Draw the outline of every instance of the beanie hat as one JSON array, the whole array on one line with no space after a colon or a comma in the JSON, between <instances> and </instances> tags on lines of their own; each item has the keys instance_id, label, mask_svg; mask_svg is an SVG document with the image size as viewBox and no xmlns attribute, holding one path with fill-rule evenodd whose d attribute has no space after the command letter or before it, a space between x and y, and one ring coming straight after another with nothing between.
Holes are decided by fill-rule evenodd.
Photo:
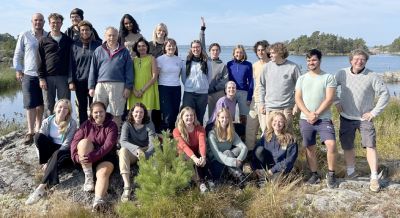
<instances>
[{"instance_id":1,"label":"beanie hat","mask_svg":"<svg viewBox=\"0 0 400 218\"><path fill-rule=\"evenodd\" d=\"M84 13L82 9L76 8L72 10L70 14L71 17L72 14L76 14L80 16L81 20L85 19L84 18L83 15Z\"/></svg>"}]
</instances>

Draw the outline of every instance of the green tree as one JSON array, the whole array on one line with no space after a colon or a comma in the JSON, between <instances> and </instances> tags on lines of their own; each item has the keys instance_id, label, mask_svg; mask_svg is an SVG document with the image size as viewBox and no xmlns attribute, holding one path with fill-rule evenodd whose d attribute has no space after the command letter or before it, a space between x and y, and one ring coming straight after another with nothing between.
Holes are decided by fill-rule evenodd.
<instances>
[{"instance_id":1,"label":"green tree","mask_svg":"<svg viewBox=\"0 0 400 218\"><path fill-rule=\"evenodd\" d=\"M400 37L397 38L393 41L389 47L389 51L392 52L400 52Z\"/></svg>"}]
</instances>

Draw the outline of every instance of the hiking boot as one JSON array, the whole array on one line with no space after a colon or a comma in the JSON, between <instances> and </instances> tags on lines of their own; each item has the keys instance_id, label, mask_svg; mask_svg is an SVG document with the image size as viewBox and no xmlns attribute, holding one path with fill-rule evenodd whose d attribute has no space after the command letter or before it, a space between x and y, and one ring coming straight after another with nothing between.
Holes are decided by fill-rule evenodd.
<instances>
[{"instance_id":1,"label":"hiking boot","mask_svg":"<svg viewBox=\"0 0 400 218\"><path fill-rule=\"evenodd\" d=\"M379 180L377 179L371 179L370 182L370 190L373 192L378 192L380 191L380 187Z\"/></svg>"},{"instance_id":2,"label":"hiking boot","mask_svg":"<svg viewBox=\"0 0 400 218\"><path fill-rule=\"evenodd\" d=\"M355 171L349 175L345 175L347 176L344 178L349 179L357 179L355 178L359 177L359 175L357 171Z\"/></svg>"},{"instance_id":3,"label":"hiking boot","mask_svg":"<svg viewBox=\"0 0 400 218\"><path fill-rule=\"evenodd\" d=\"M96 196L95 199L93 203L92 210L92 212L97 212L101 211L105 209L106 202L101 198L96 199Z\"/></svg>"},{"instance_id":4,"label":"hiking boot","mask_svg":"<svg viewBox=\"0 0 400 218\"><path fill-rule=\"evenodd\" d=\"M130 187L124 187L124 190L121 196L121 202L128 202L130 199L130 197L132 190Z\"/></svg>"},{"instance_id":5,"label":"hiking boot","mask_svg":"<svg viewBox=\"0 0 400 218\"><path fill-rule=\"evenodd\" d=\"M337 187L336 178L334 173L327 173L326 176L326 181L327 187L332 189Z\"/></svg>"},{"instance_id":6,"label":"hiking boot","mask_svg":"<svg viewBox=\"0 0 400 218\"><path fill-rule=\"evenodd\" d=\"M37 189L32 193L31 193L25 203L25 205L31 205L37 203L44 195L44 191L42 190Z\"/></svg>"},{"instance_id":7,"label":"hiking boot","mask_svg":"<svg viewBox=\"0 0 400 218\"><path fill-rule=\"evenodd\" d=\"M208 191L208 189L206 185L204 184L206 183L201 183L199 187L201 194L203 194Z\"/></svg>"},{"instance_id":8,"label":"hiking boot","mask_svg":"<svg viewBox=\"0 0 400 218\"><path fill-rule=\"evenodd\" d=\"M92 177L85 175L85 182L83 186L83 190L86 192L90 192L94 191L94 186L95 186L94 184L93 177Z\"/></svg>"},{"instance_id":9,"label":"hiking boot","mask_svg":"<svg viewBox=\"0 0 400 218\"><path fill-rule=\"evenodd\" d=\"M319 173L312 173L311 177L308 179L306 183L310 185L312 185L320 183L321 177L317 174Z\"/></svg>"},{"instance_id":10,"label":"hiking boot","mask_svg":"<svg viewBox=\"0 0 400 218\"><path fill-rule=\"evenodd\" d=\"M25 145L29 145L32 144L34 135L33 133L29 133L25 135L24 140L25 141L23 141Z\"/></svg>"}]
</instances>

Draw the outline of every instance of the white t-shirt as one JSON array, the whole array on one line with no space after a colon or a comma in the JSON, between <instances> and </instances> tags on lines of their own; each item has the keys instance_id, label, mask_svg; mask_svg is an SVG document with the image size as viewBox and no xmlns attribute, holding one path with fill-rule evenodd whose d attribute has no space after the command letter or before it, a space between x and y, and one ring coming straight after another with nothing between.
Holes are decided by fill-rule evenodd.
<instances>
[{"instance_id":1,"label":"white t-shirt","mask_svg":"<svg viewBox=\"0 0 400 218\"><path fill-rule=\"evenodd\" d=\"M56 145L57 144L61 145L62 143L62 136L59 132L59 127L55 122L55 117L50 124L50 127L49 136L53 141Z\"/></svg>"},{"instance_id":2,"label":"white t-shirt","mask_svg":"<svg viewBox=\"0 0 400 218\"><path fill-rule=\"evenodd\" d=\"M181 58L177 56L168 56L165 54L157 58L157 64L160 69L158 84L160 85L169 86L180 86L180 74L185 72L185 66Z\"/></svg>"}]
</instances>

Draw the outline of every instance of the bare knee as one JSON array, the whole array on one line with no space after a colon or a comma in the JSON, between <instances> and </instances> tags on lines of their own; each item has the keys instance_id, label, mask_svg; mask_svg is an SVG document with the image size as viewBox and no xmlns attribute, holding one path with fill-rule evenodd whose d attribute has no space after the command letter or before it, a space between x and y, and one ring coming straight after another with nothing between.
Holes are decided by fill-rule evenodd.
<instances>
[{"instance_id":1,"label":"bare knee","mask_svg":"<svg viewBox=\"0 0 400 218\"><path fill-rule=\"evenodd\" d=\"M109 162L101 162L97 167L96 172L96 177L99 179L103 179L101 180L107 179L107 181L112 172L114 168L113 164Z\"/></svg>"},{"instance_id":2,"label":"bare knee","mask_svg":"<svg viewBox=\"0 0 400 218\"><path fill-rule=\"evenodd\" d=\"M85 138L85 139L80 140L77 146L78 153L82 154L86 154L92 151L94 148L93 144L89 139Z\"/></svg>"}]
</instances>

